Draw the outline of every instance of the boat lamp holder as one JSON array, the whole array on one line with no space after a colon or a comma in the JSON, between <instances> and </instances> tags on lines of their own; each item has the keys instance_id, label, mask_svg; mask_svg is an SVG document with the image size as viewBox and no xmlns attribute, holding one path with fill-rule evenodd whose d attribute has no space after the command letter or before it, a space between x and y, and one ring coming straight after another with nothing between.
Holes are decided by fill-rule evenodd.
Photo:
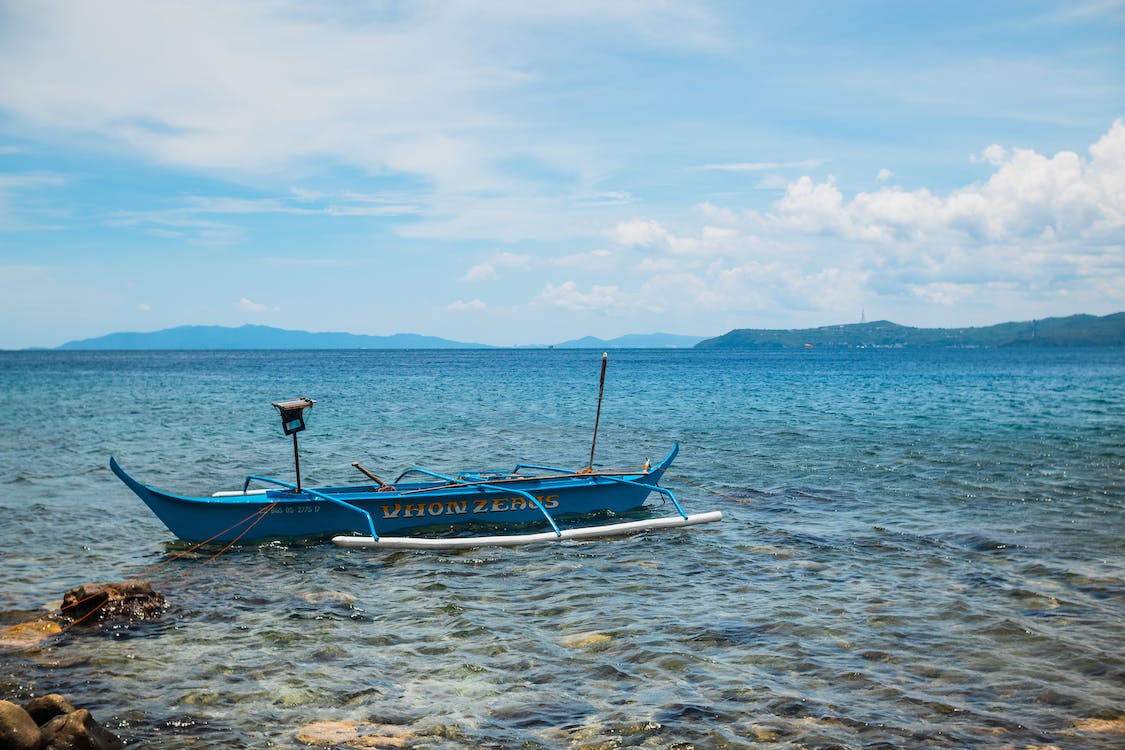
<instances>
[{"instance_id":1,"label":"boat lamp holder","mask_svg":"<svg viewBox=\"0 0 1125 750\"><path fill-rule=\"evenodd\" d=\"M275 402L271 404L279 410L282 422L282 427L285 435L292 435L293 439L294 458L296 478L296 491L301 492L301 484L297 433L305 429L305 409L311 409L315 401L306 397L282 401Z\"/></svg>"},{"instance_id":2,"label":"boat lamp holder","mask_svg":"<svg viewBox=\"0 0 1125 750\"><path fill-rule=\"evenodd\" d=\"M307 398L299 398L283 401L273 402L273 406L279 410L281 417L283 430L285 435L290 435L305 429L304 411L312 407L315 401Z\"/></svg>"}]
</instances>

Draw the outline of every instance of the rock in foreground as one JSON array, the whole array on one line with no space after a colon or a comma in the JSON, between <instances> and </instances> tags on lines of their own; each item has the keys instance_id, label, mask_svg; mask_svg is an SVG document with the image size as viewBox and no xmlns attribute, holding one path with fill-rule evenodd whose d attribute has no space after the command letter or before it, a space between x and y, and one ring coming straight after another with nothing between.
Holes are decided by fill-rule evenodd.
<instances>
[{"instance_id":1,"label":"rock in foreground","mask_svg":"<svg viewBox=\"0 0 1125 750\"><path fill-rule=\"evenodd\" d=\"M161 615L166 609L166 599L149 584L144 582L127 581L107 584L84 584L68 591L64 596L60 615L73 622L98 622L121 619L132 620L150 619Z\"/></svg>"},{"instance_id":2,"label":"rock in foreground","mask_svg":"<svg viewBox=\"0 0 1125 750\"><path fill-rule=\"evenodd\" d=\"M95 721L89 711L82 709L75 710L65 698L56 694L35 698L24 708L5 700L0 700L0 748L7 750L119 750L125 746L118 738Z\"/></svg>"}]
</instances>

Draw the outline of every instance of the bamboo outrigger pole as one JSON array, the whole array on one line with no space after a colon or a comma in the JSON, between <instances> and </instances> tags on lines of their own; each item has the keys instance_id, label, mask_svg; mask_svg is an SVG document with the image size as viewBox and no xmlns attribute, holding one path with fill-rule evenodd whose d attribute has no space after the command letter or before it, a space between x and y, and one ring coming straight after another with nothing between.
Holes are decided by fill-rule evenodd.
<instances>
[{"instance_id":1,"label":"bamboo outrigger pole","mask_svg":"<svg viewBox=\"0 0 1125 750\"><path fill-rule=\"evenodd\" d=\"M593 437L588 465L587 469L587 473L592 473L592 469L598 429L600 418L600 413L604 389L608 352L604 352L602 358L598 398L596 416Z\"/></svg>"}]
</instances>

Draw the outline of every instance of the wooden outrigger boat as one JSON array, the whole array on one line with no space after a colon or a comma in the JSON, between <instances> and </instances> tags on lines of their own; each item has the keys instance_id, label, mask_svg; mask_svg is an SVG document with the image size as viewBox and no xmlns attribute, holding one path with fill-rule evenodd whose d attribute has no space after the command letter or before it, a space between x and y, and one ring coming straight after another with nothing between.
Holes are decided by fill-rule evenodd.
<instances>
[{"instance_id":1,"label":"wooden outrigger boat","mask_svg":"<svg viewBox=\"0 0 1125 750\"><path fill-rule=\"evenodd\" d=\"M298 489L294 484L256 475L247 476L242 491L216 493L210 497L183 497L158 490L136 481L111 457L110 468L178 538L193 541L258 541L270 539L329 538L339 546L425 549L512 545L558 540L596 538L720 521L721 512L688 515L672 492L657 485L679 450L676 444L658 464L634 471L578 471L522 464L507 472L461 472L448 476L419 468L408 470L391 484L382 483ZM476 524L528 525L538 523L550 529L542 532L494 536L414 537L393 536L429 527L450 531ZM612 517L640 509L653 492L670 501L676 512L671 516L566 528L567 521L596 514ZM254 480L277 485L283 489L248 489Z\"/></svg>"},{"instance_id":2,"label":"wooden outrigger boat","mask_svg":"<svg viewBox=\"0 0 1125 750\"><path fill-rule=\"evenodd\" d=\"M186 497L158 490L134 479L111 457L109 467L152 511L172 533L183 540L203 542L250 542L266 540L331 538L339 546L405 549L443 549L485 546L509 546L529 543L614 536L721 521L721 511L688 515L672 492L658 484L678 453L678 442L655 467L646 462L642 469L594 471L593 464L607 355L603 355L598 410L588 466L579 471L520 463L510 471L466 471L447 475L416 467L405 472L392 483L386 483L357 463L352 464L372 481L368 484L306 488L301 485L297 433L304 429L304 413L315 402L305 398L273 403L280 412L284 433L293 437L296 484L258 475L247 475L241 491L216 492L211 497ZM572 527L569 522L599 514L603 520L640 510L653 493L673 504L675 515ZM544 531L488 536L449 536L454 532L495 524L524 526L539 523ZM442 536L393 536L427 528L446 531ZM273 485L281 489L249 489L252 481Z\"/></svg>"}]
</instances>

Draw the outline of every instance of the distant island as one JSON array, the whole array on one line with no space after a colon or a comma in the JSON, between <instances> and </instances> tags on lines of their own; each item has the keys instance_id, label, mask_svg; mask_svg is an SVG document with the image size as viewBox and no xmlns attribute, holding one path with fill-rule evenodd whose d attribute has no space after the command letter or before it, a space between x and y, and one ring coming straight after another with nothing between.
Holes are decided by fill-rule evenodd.
<instances>
[{"instance_id":1,"label":"distant island","mask_svg":"<svg viewBox=\"0 0 1125 750\"><path fill-rule=\"evenodd\" d=\"M595 349L650 348L744 349L749 348L876 348L934 347L1002 347L1125 346L1125 311L1101 317L1083 315L965 328L916 328L883 321L802 329L737 329L713 338L662 333L630 334L607 340L590 336L550 345L538 345L521 348ZM432 336L404 333L380 336L333 332L311 332L248 324L240 327L206 326L184 326L149 332L126 332L67 342L56 349L69 350L233 350L370 349L477 349L496 348L483 344L454 341Z\"/></svg>"},{"instance_id":2,"label":"distant island","mask_svg":"<svg viewBox=\"0 0 1125 750\"><path fill-rule=\"evenodd\" d=\"M692 348L706 337L659 333L652 334L630 334L607 340L591 336L570 340L554 345L557 348L598 348L602 349L623 348Z\"/></svg>"},{"instance_id":3,"label":"distant island","mask_svg":"<svg viewBox=\"0 0 1125 750\"><path fill-rule=\"evenodd\" d=\"M363 335L339 332L310 332L247 324L240 327L206 326L183 326L151 332L132 332L114 333L99 337L68 342L56 348L67 350L197 350L354 349L460 349L489 348L482 344L458 342L430 336L402 333L386 336Z\"/></svg>"},{"instance_id":4,"label":"distant island","mask_svg":"<svg viewBox=\"0 0 1125 750\"><path fill-rule=\"evenodd\" d=\"M1125 312L1104 316L1078 315L1021 322L1013 322L984 327L950 328L916 328L885 321L829 326L807 329L737 329L720 336L702 341L695 347L702 349L783 348L818 348L989 347L1125 346Z\"/></svg>"},{"instance_id":5,"label":"distant island","mask_svg":"<svg viewBox=\"0 0 1125 750\"><path fill-rule=\"evenodd\" d=\"M363 335L340 332L311 332L248 324L240 327L206 326L184 326L149 332L124 332L68 342L56 348L66 350L286 350L339 349L472 349L495 348L483 344L454 341L437 337L403 333L386 336ZM705 337L656 333L652 334L631 334L611 339L586 337L556 344L553 348L691 348ZM547 348L552 345L540 344L529 348Z\"/></svg>"}]
</instances>

